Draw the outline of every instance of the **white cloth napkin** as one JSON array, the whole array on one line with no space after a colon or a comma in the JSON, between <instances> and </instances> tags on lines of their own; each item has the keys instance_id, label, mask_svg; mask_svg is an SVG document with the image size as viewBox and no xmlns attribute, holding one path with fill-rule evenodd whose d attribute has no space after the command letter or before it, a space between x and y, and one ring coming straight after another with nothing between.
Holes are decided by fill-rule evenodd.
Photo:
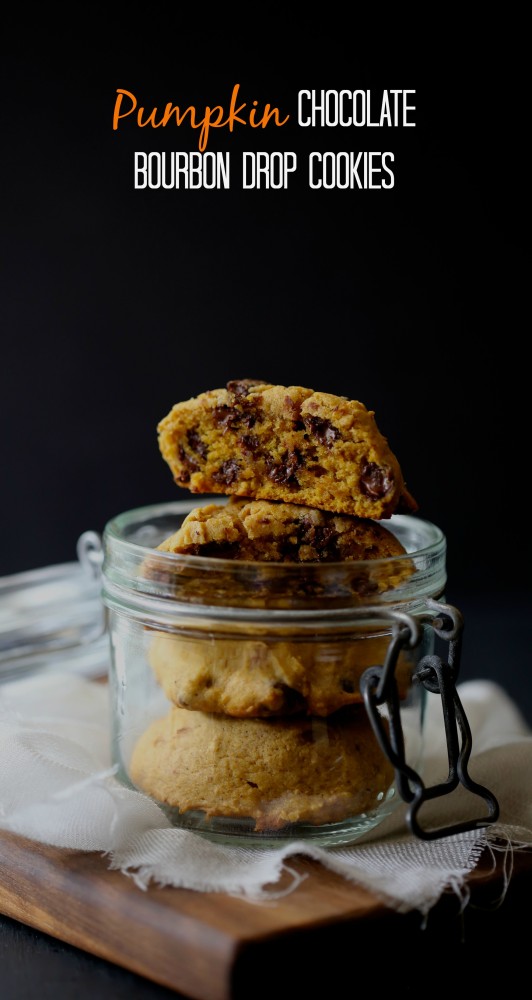
<instances>
[{"instance_id":1,"label":"white cloth napkin","mask_svg":"<svg viewBox=\"0 0 532 1000\"><path fill-rule=\"evenodd\" d=\"M108 690L106 684L64 674L33 676L0 686L0 828L49 845L105 854L110 867L132 877L141 890L153 883L228 894L263 904L293 890L303 877L290 866L290 857L307 855L376 895L383 902L401 912L417 909L425 916L445 891L454 891L465 904L468 898L466 878L486 848L511 853L517 848L532 846L532 732L504 689L489 681L469 681L458 689L473 735L473 752L468 769L472 778L496 794L501 809L497 824L475 831L424 842L409 833L406 823L403 804L377 828L349 847L320 848L302 840L281 848L243 848L216 844L194 833L173 828L159 807L144 795L124 788L116 778L110 755ZM439 696L428 696L424 780L427 787L446 778L448 765ZM423 826L448 825L470 816L486 815L485 803L461 787L448 796L423 805Z\"/></svg>"}]
</instances>

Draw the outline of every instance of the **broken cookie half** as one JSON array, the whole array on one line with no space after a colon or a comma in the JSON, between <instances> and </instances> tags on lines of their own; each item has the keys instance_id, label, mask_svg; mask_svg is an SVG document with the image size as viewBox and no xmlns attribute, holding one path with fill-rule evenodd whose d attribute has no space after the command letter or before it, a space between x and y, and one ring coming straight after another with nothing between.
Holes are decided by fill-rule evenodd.
<instances>
[{"instance_id":1,"label":"broken cookie half","mask_svg":"<svg viewBox=\"0 0 532 1000\"><path fill-rule=\"evenodd\" d=\"M400 465L377 426L374 413L358 401L298 386L281 386L250 379L228 381L226 388L210 390L190 399L177 403L158 425L159 448L177 484L193 493L221 494L305 505L319 510L377 520L388 518L395 512L415 512L418 505L407 489Z\"/></svg>"}]
</instances>

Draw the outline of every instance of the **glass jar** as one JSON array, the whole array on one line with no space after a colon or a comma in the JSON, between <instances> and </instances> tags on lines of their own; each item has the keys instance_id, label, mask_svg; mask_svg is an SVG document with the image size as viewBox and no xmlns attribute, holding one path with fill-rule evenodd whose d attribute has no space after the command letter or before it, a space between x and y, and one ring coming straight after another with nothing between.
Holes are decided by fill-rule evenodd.
<instances>
[{"instance_id":1,"label":"glass jar","mask_svg":"<svg viewBox=\"0 0 532 1000\"><path fill-rule=\"evenodd\" d=\"M154 798L174 824L223 842L278 846L299 838L325 845L350 843L377 825L400 801L392 766L377 739L361 694L361 679L367 669L384 663L401 612L418 621L421 638L414 648L402 648L395 669L406 763L419 772L422 768L424 688L414 680L416 665L434 647L429 599L441 598L445 585L446 538L436 525L411 515L396 515L382 523L400 539L406 555L357 562L291 563L252 562L157 551L157 545L174 533L190 510L214 499L207 497L126 511L107 523L103 536L103 598L107 611L111 652L112 746L120 780ZM388 725L385 705L380 710L382 728Z\"/></svg>"},{"instance_id":2,"label":"glass jar","mask_svg":"<svg viewBox=\"0 0 532 1000\"><path fill-rule=\"evenodd\" d=\"M108 671L109 645L102 606L99 567L78 561L46 566L10 575L0 578L0 682L42 672L53 673L77 674L91 678L105 677ZM92 532L86 532L84 542L86 552L92 538L97 548L99 541Z\"/></svg>"}]
</instances>

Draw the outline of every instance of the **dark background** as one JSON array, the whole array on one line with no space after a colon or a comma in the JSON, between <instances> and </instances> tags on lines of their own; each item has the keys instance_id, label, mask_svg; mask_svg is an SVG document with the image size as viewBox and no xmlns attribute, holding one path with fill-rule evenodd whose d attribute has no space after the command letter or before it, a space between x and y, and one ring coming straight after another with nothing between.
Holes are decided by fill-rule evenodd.
<instances>
[{"instance_id":1,"label":"dark background","mask_svg":"<svg viewBox=\"0 0 532 1000\"><path fill-rule=\"evenodd\" d=\"M448 600L462 608L466 621L463 677L491 677L503 685L532 719L528 624L530 617L528 511L528 365L521 347L526 256L522 244L522 183L517 85L508 63L502 79L490 61L456 45L439 56L427 45L391 54L351 37L285 39L281 32L260 50L251 36L246 47L231 34L201 36L158 22L156 32L127 29L110 39L103 25L91 43L11 30L3 64L3 272L0 395L1 575L74 559L77 537L87 529L101 531L108 519L129 508L183 497L158 453L156 424L177 401L243 376L310 387L359 399L371 409L399 459L422 516L437 523L448 537ZM143 106L228 104L234 83L240 83L240 101L274 104L292 118L285 128L212 130L207 149L232 151L231 190L133 190L133 150L195 150L198 134L186 127L136 128L132 116L114 133L111 123L117 88L131 90ZM371 89L378 100L383 88L415 88L416 128L301 128L296 123L299 89ZM389 150L394 153L395 189L315 191L307 187L306 164L310 150ZM298 172L285 191L242 190L238 167L242 150L290 150L298 153Z\"/></svg>"}]
</instances>

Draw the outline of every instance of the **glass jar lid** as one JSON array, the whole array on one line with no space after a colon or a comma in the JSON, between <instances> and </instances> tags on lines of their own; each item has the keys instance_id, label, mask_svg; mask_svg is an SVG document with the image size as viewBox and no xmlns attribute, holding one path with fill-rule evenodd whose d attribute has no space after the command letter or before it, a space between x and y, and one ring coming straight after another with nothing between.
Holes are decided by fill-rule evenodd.
<instances>
[{"instance_id":1,"label":"glass jar lid","mask_svg":"<svg viewBox=\"0 0 532 1000\"><path fill-rule=\"evenodd\" d=\"M79 562L69 562L44 567L7 576L0 580L0 679L5 680L38 670L63 669L89 676L100 676L108 670L108 637L105 630L105 611L101 597L101 582L98 574Z\"/></svg>"}]
</instances>

